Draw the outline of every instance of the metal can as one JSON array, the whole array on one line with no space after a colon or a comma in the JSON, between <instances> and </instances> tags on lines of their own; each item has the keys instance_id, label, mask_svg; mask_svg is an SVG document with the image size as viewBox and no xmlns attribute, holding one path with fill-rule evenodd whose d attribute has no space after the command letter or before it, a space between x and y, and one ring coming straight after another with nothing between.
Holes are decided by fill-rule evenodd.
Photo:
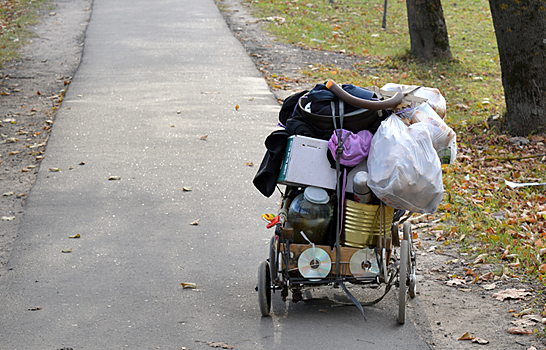
<instances>
[{"instance_id":1,"label":"metal can","mask_svg":"<svg viewBox=\"0 0 546 350\"><path fill-rule=\"evenodd\" d=\"M368 178L368 173L365 171L359 171L354 175L353 182L353 187L354 199L356 202L363 203L367 204L373 202L373 194L367 184Z\"/></svg>"}]
</instances>

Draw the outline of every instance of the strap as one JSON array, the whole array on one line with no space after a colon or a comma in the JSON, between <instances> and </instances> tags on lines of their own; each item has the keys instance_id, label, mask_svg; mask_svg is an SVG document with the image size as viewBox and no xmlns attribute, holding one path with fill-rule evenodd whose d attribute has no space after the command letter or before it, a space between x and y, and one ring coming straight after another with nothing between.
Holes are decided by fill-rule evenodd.
<instances>
[{"instance_id":1,"label":"strap","mask_svg":"<svg viewBox=\"0 0 546 350\"><path fill-rule=\"evenodd\" d=\"M337 182L336 191L338 202L338 213L339 217L337 221L336 234L336 275L338 279L337 283L339 283L344 291L352 302L356 305L363 315L365 322L366 318L362 306L346 287L343 281L340 277L341 276L340 255L340 239L342 227L343 208L345 191L346 173L346 169L345 169L342 183L340 183L341 167L340 160L344 150L343 144L349 135L348 132L344 139L343 137L344 102L339 99L339 110L340 128L338 129L336 123L335 108L335 104L332 100L331 105L334 127L334 131L337 135L338 143L335 156L336 164L336 176Z\"/></svg>"}]
</instances>

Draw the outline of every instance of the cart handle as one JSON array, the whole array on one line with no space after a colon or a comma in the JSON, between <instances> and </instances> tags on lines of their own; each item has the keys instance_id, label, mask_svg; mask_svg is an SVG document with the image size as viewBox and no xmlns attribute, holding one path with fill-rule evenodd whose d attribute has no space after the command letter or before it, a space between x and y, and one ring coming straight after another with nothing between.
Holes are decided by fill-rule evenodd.
<instances>
[{"instance_id":1,"label":"cart handle","mask_svg":"<svg viewBox=\"0 0 546 350\"><path fill-rule=\"evenodd\" d=\"M402 102L404 96L402 93L398 92L392 97L388 99L379 101L372 101L359 98L349 94L344 90L336 83L333 80L329 79L326 84L326 87L340 99L347 103L352 105L358 107L371 110L379 110L393 108Z\"/></svg>"}]
</instances>

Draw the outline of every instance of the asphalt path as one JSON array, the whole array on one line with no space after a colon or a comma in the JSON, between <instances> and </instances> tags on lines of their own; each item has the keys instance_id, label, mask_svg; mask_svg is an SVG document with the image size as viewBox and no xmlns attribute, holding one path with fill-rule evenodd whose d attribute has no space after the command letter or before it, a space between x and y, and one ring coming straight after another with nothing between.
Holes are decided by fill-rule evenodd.
<instances>
[{"instance_id":1,"label":"asphalt path","mask_svg":"<svg viewBox=\"0 0 546 350\"><path fill-rule=\"evenodd\" d=\"M252 61L228 29L213 0L182 1L94 0L91 19L87 29L83 58L56 119L36 183L28 199L18 236L9 263L10 270L0 281L0 349L207 349L219 341L239 349L428 349L410 320L403 327L396 324L397 298L393 291L377 306L365 308L367 322L340 290L320 289L306 294L307 301L295 304L281 302L279 293L275 293L272 317L260 317L256 290L258 264L267 257L270 234L259 215L276 210L278 197L264 198L251 183L264 152L263 140L276 126L279 106ZM197 289L182 289L181 282L197 283Z\"/></svg>"}]
</instances>

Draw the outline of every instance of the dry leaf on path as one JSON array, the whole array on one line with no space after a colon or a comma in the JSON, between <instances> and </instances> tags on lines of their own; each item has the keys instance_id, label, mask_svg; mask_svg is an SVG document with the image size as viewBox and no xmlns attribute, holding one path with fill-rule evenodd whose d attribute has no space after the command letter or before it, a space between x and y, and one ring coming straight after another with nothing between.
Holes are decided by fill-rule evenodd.
<instances>
[{"instance_id":1,"label":"dry leaf on path","mask_svg":"<svg viewBox=\"0 0 546 350\"><path fill-rule=\"evenodd\" d=\"M201 219L198 219L189 224L192 225L196 225L194 226L198 225Z\"/></svg>"},{"instance_id":2,"label":"dry leaf on path","mask_svg":"<svg viewBox=\"0 0 546 350\"><path fill-rule=\"evenodd\" d=\"M485 263L485 257L488 255L485 253L478 255L474 261L472 262L475 264L481 263Z\"/></svg>"},{"instance_id":3,"label":"dry leaf on path","mask_svg":"<svg viewBox=\"0 0 546 350\"><path fill-rule=\"evenodd\" d=\"M185 186L187 187L183 187L182 190L187 192L192 191L193 188L190 186Z\"/></svg>"},{"instance_id":4,"label":"dry leaf on path","mask_svg":"<svg viewBox=\"0 0 546 350\"><path fill-rule=\"evenodd\" d=\"M517 327L532 328L536 325L536 322L534 320L528 319L519 319L517 320L511 321L512 324Z\"/></svg>"},{"instance_id":5,"label":"dry leaf on path","mask_svg":"<svg viewBox=\"0 0 546 350\"><path fill-rule=\"evenodd\" d=\"M481 275L480 277L479 275L479 279L486 281L487 281L493 277L493 273L491 272L489 272L489 273Z\"/></svg>"},{"instance_id":6,"label":"dry leaf on path","mask_svg":"<svg viewBox=\"0 0 546 350\"><path fill-rule=\"evenodd\" d=\"M197 287L198 286L194 283L190 283L185 282L181 283L181 284L184 289L196 289Z\"/></svg>"},{"instance_id":7,"label":"dry leaf on path","mask_svg":"<svg viewBox=\"0 0 546 350\"><path fill-rule=\"evenodd\" d=\"M120 180L121 178L121 176L110 176L109 175L108 180Z\"/></svg>"},{"instance_id":8,"label":"dry leaf on path","mask_svg":"<svg viewBox=\"0 0 546 350\"><path fill-rule=\"evenodd\" d=\"M533 333L533 331L532 330L521 327L512 327L507 331L512 334L516 334L529 335Z\"/></svg>"},{"instance_id":9,"label":"dry leaf on path","mask_svg":"<svg viewBox=\"0 0 546 350\"><path fill-rule=\"evenodd\" d=\"M69 249L64 249L60 251L63 253L71 253L72 252L72 248L67 248Z\"/></svg>"},{"instance_id":10,"label":"dry leaf on path","mask_svg":"<svg viewBox=\"0 0 546 350\"><path fill-rule=\"evenodd\" d=\"M54 172L58 172L61 170L58 168L49 168L49 171Z\"/></svg>"},{"instance_id":11,"label":"dry leaf on path","mask_svg":"<svg viewBox=\"0 0 546 350\"><path fill-rule=\"evenodd\" d=\"M77 234L73 235L69 235L69 238L74 239L80 238L80 234Z\"/></svg>"},{"instance_id":12,"label":"dry leaf on path","mask_svg":"<svg viewBox=\"0 0 546 350\"><path fill-rule=\"evenodd\" d=\"M14 194L16 192L11 191L13 192L9 192L3 193L3 196L10 196Z\"/></svg>"},{"instance_id":13,"label":"dry leaf on path","mask_svg":"<svg viewBox=\"0 0 546 350\"><path fill-rule=\"evenodd\" d=\"M506 299L522 299L528 296L533 295L531 293L526 291L523 289L507 289L493 294L492 296L498 300L503 301Z\"/></svg>"},{"instance_id":14,"label":"dry leaf on path","mask_svg":"<svg viewBox=\"0 0 546 350\"><path fill-rule=\"evenodd\" d=\"M489 341L481 338L474 338L472 341L472 343L476 343L484 345L489 343Z\"/></svg>"},{"instance_id":15,"label":"dry leaf on path","mask_svg":"<svg viewBox=\"0 0 546 350\"><path fill-rule=\"evenodd\" d=\"M208 133L207 135L202 136L201 135L200 140L206 140L208 136Z\"/></svg>"},{"instance_id":16,"label":"dry leaf on path","mask_svg":"<svg viewBox=\"0 0 546 350\"><path fill-rule=\"evenodd\" d=\"M10 217L5 216L1 218L1 221L11 221L15 219L15 216L12 216Z\"/></svg>"},{"instance_id":17,"label":"dry leaf on path","mask_svg":"<svg viewBox=\"0 0 546 350\"><path fill-rule=\"evenodd\" d=\"M206 344L210 346L210 347L226 349L233 349L234 347L224 342L206 342Z\"/></svg>"},{"instance_id":18,"label":"dry leaf on path","mask_svg":"<svg viewBox=\"0 0 546 350\"><path fill-rule=\"evenodd\" d=\"M469 332L467 332L457 340L460 340L458 341L465 340L470 340L474 339L474 337L469 335Z\"/></svg>"},{"instance_id":19,"label":"dry leaf on path","mask_svg":"<svg viewBox=\"0 0 546 350\"><path fill-rule=\"evenodd\" d=\"M42 310L42 307L38 307L40 306L36 307L32 307L27 309L27 311L35 311Z\"/></svg>"},{"instance_id":20,"label":"dry leaf on path","mask_svg":"<svg viewBox=\"0 0 546 350\"><path fill-rule=\"evenodd\" d=\"M447 285L452 286L465 285L466 283L465 281L461 279L455 279L457 278L453 279L452 279L446 282Z\"/></svg>"},{"instance_id":21,"label":"dry leaf on path","mask_svg":"<svg viewBox=\"0 0 546 350\"><path fill-rule=\"evenodd\" d=\"M493 284L486 284L482 286L483 289L488 290L492 290L496 288L496 284L492 283Z\"/></svg>"}]
</instances>

